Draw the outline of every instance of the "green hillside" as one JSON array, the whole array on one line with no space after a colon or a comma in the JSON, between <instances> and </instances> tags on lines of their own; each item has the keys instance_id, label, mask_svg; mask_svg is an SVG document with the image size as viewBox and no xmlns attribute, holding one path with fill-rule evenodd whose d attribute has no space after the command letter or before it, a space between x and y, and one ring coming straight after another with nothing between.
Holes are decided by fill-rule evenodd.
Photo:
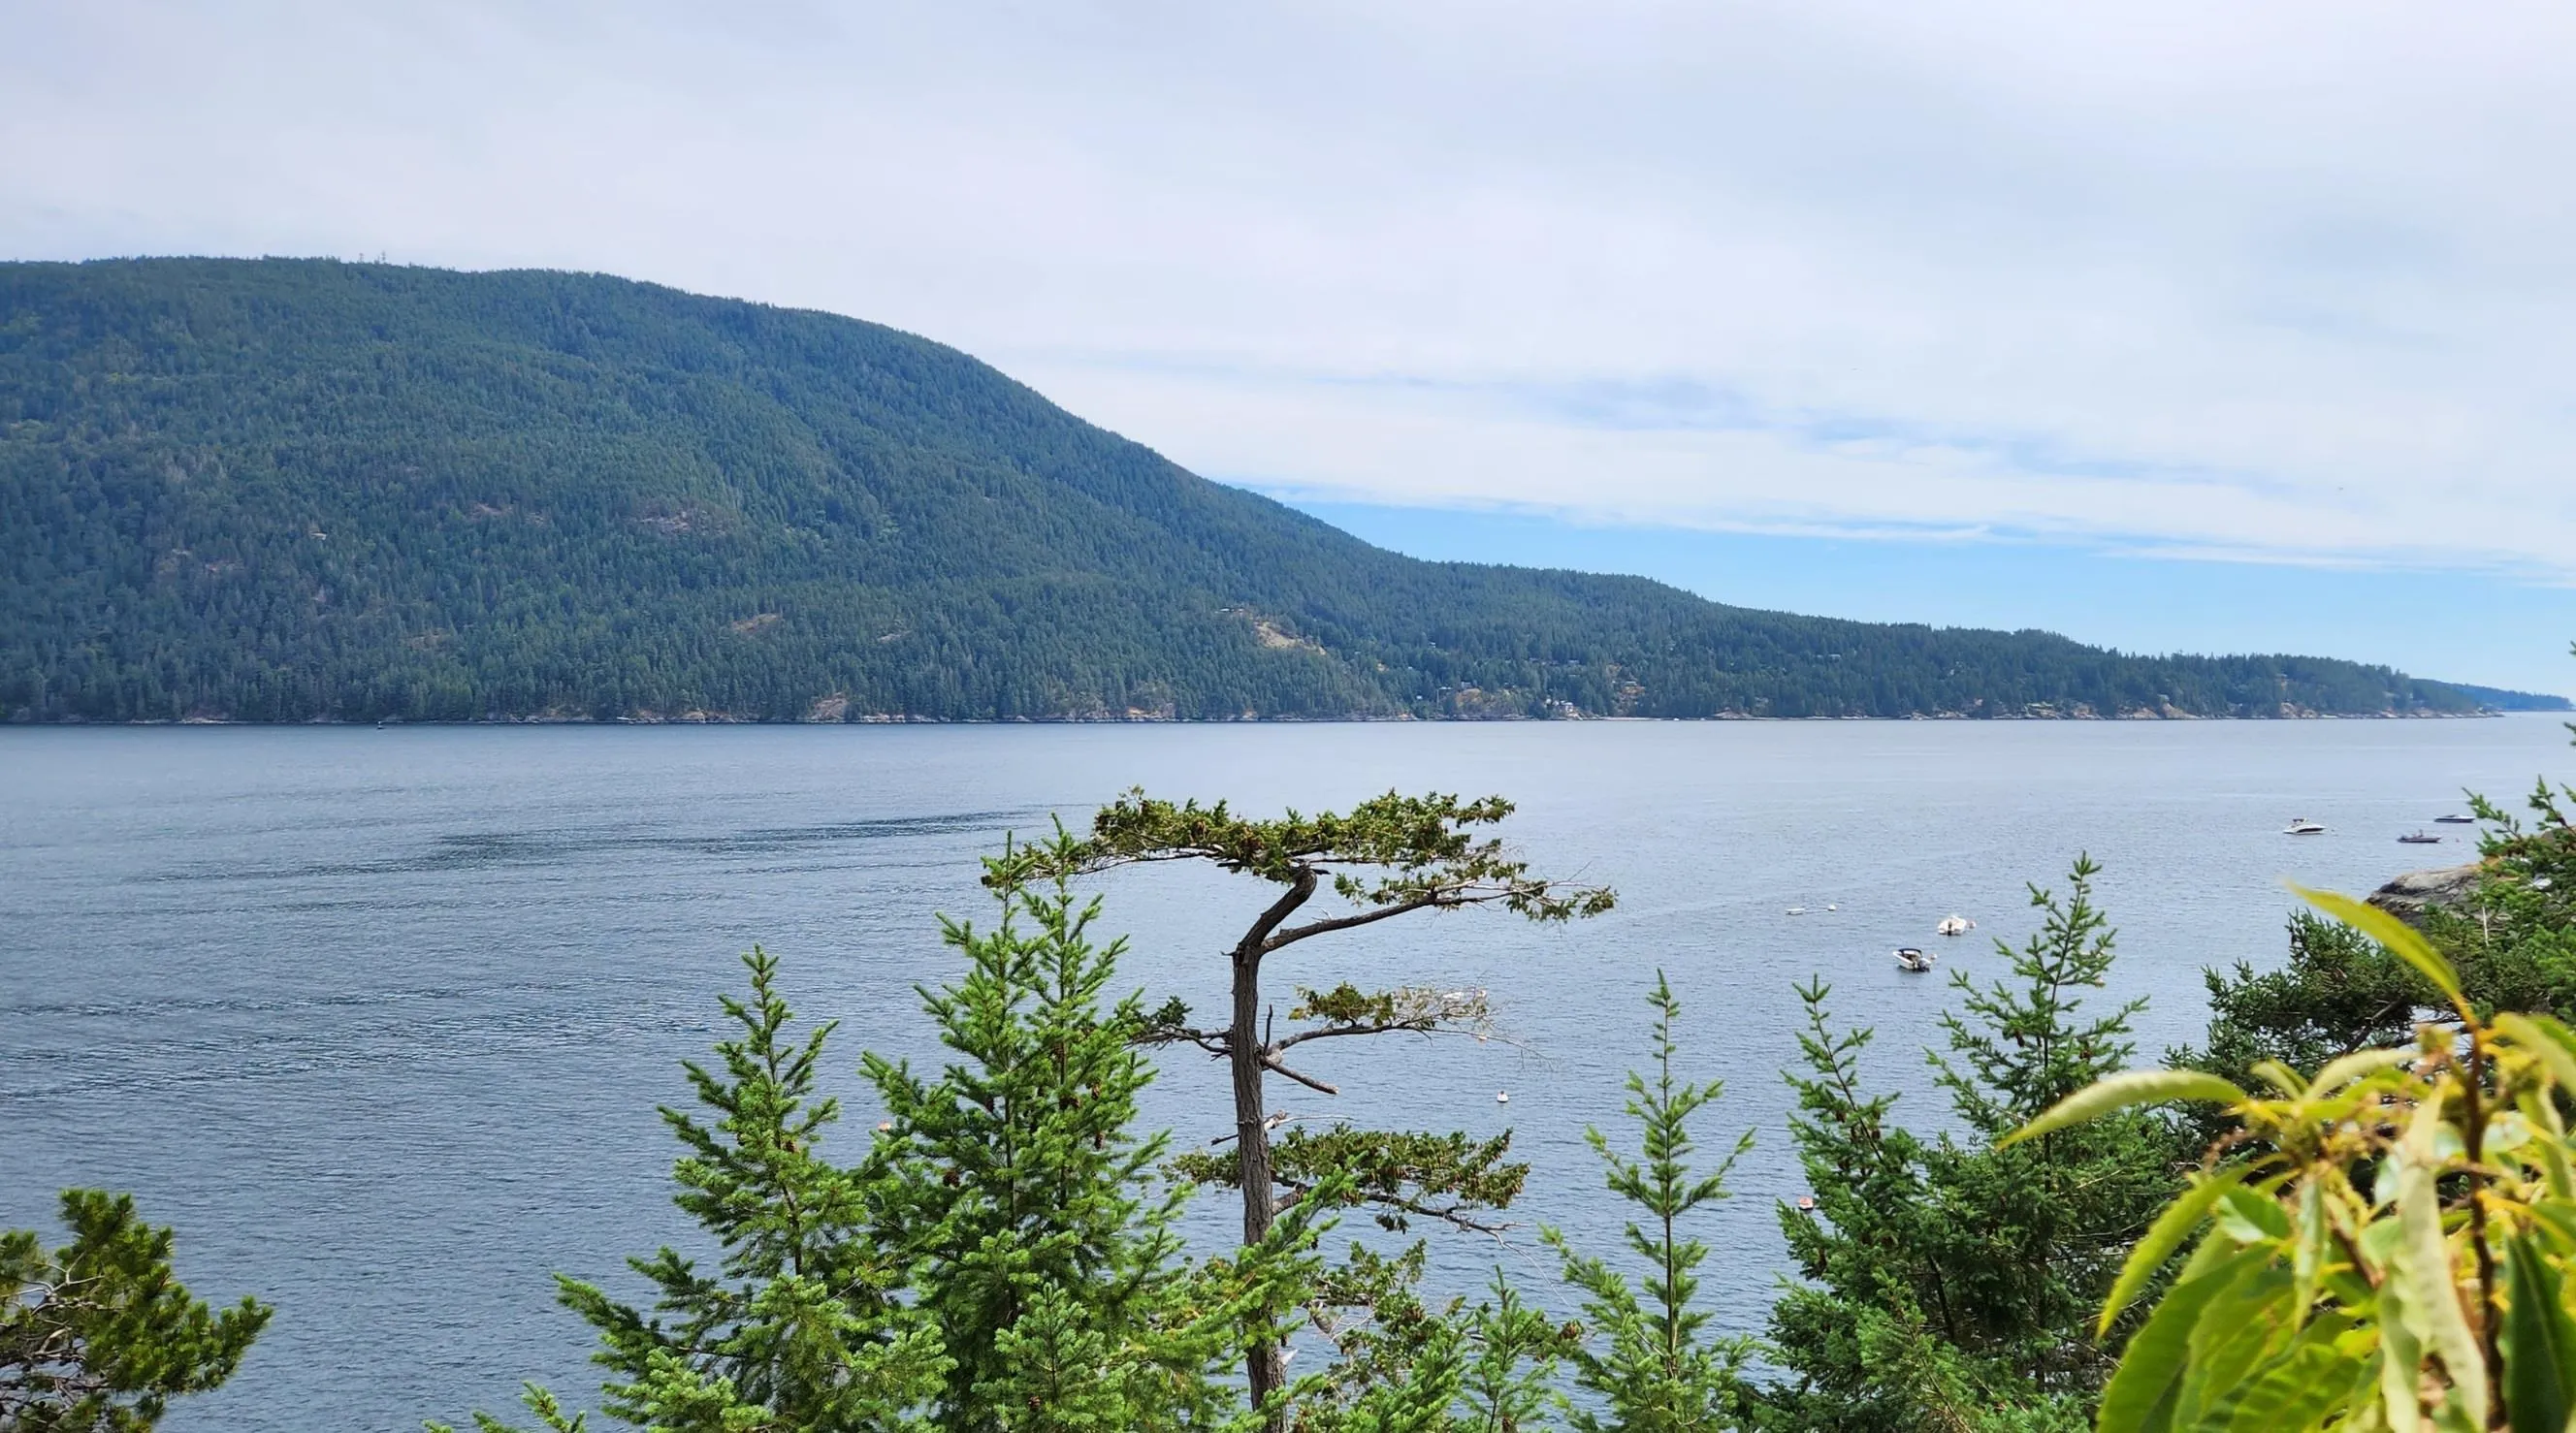
<instances>
[{"instance_id":1,"label":"green hillside","mask_svg":"<svg viewBox=\"0 0 2576 1433\"><path fill-rule=\"evenodd\" d=\"M759 719L1537 715L2280 714L2474 711L2470 694L2375 667L2295 657L2135 659L2045 635L1851 623L1724 607L1643 579L1416 561L1385 552L1259 496L1204 481L952 349L853 319L708 298L601 276L538 272L476 274L322 261L142 260L0 266L0 710L19 720L728 716Z\"/></svg>"}]
</instances>

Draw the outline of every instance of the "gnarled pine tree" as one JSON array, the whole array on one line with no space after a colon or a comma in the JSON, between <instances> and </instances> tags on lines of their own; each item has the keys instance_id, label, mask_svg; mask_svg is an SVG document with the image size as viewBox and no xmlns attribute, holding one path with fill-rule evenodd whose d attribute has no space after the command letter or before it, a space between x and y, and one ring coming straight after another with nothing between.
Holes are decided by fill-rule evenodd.
<instances>
[{"instance_id":1,"label":"gnarled pine tree","mask_svg":"<svg viewBox=\"0 0 2576 1433\"><path fill-rule=\"evenodd\" d=\"M1231 979L1230 1017L1222 1027L1198 1028L1178 1001L1163 1007L1144 1035L1149 1042L1194 1044L1228 1061L1235 1105L1235 1156L1229 1169L1197 1168L1240 1189L1245 1245L1262 1245L1284 1206L1332 1181L1395 1222L1414 1214L1472 1223L1475 1209L1501 1204L1517 1193L1526 1166L1504 1164L1505 1142L1355 1130L1343 1125L1315 1139L1284 1139L1275 1162L1264 1084L1272 1072L1331 1095L1335 1087L1286 1064L1287 1052L1313 1040L1473 1029L1487 1017L1483 998L1421 989L1302 991L1291 1015L1315 1022L1283 1035L1271 1031L1261 979L1266 959L1300 942L1413 914L1491 905L1543 923L1608 911L1613 892L1536 877L1496 839L1477 832L1511 814L1507 799L1387 793L1340 813L1252 820L1222 803L1152 799L1138 789L1097 813L1088 839L1069 847L1030 847L986 878L996 886L1059 873L1090 873L1141 863L1198 861L1268 882L1280 891L1227 952ZM1250 1394L1281 1425L1274 1398L1285 1384L1283 1349L1267 1330L1253 1331L1244 1350ZM1349 908L1340 913L1295 919L1327 887Z\"/></svg>"}]
</instances>

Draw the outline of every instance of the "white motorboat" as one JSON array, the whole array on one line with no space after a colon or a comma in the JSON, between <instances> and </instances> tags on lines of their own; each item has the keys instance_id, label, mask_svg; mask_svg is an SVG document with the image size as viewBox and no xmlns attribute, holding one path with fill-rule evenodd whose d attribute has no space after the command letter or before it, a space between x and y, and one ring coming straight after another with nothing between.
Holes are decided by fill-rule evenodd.
<instances>
[{"instance_id":1,"label":"white motorboat","mask_svg":"<svg viewBox=\"0 0 2576 1433\"><path fill-rule=\"evenodd\" d=\"M1935 957L1920 948L1902 947L1892 952L1901 969L1909 973L1927 973L1933 968Z\"/></svg>"},{"instance_id":2,"label":"white motorboat","mask_svg":"<svg viewBox=\"0 0 2576 1433\"><path fill-rule=\"evenodd\" d=\"M1936 934L1946 937L1955 937L1964 935L1975 928L1975 921L1953 914L1946 917L1936 925Z\"/></svg>"},{"instance_id":3,"label":"white motorboat","mask_svg":"<svg viewBox=\"0 0 2576 1433\"><path fill-rule=\"evenodd\" d=\"M2324 825L2304 817L2295 817L2284 829L2284 834L2299 835L2312 835L2325 833L2327 829Z\"/></svg>"}]
</instances>

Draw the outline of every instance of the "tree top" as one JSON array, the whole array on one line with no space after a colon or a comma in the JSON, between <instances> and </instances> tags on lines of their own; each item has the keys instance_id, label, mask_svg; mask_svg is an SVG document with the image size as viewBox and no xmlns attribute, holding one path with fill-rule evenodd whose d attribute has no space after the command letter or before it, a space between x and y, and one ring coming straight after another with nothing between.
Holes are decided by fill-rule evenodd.
<instances>
[{"instance_id":1,"label":"tree top","mask_svg":"<svg viewBox=\"0 0 2576 1433\"><path fill-rule=\"evenodd\" d=\"M1309 889L1328 878L1335 892L1367 914L1495 903L1533 920L1556 921L1608 911L1616 898L1608 888L1553 881L1530 874L1527 863L1511 856L1500 839L1475 830L1502 821L1515 807L1499 795L1464 801L1450 793L1407 796L1391 791L1359 803L1345 814L1288 812L1276 819L1239 816L1223 801L1207 804L1150 797L1139 787L1097 811L1089 837L1075 842L1022 848L993 868L988 883L1092 873L1133 864L1196 860L1293 888Z\"/></svg>"}]
</instances>

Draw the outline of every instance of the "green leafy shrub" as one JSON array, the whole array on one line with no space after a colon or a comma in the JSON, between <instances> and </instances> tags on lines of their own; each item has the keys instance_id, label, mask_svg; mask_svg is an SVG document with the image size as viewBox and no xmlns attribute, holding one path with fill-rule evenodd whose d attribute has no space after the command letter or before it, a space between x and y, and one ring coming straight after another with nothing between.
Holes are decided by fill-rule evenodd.
<instances>
[{"instance_id":1,"label":"green leafy shrub","mask_svg":"<svg viewBox=\"0 0 2576 1433\"><path fill-rule=\"evenodd\" d=\"M2550 1014L2482 1014L2462 990L2457 970L2419 934L2384 912L2335 896L2310 898L2409 963L2449 1006L2407 1045L2347 1053L2305 1077L2275 1060L2256 1064L2254 1092L2213 1074L2174 1069L2123 1073L2080 1091L2004 1141L2017 1148L2144 1104L2186 1099L2219 1105L2232 1129L2130 1252L2098 1318L2109 1329L2187 1247L2170 1284L2132 1340L2101 1401L2102 1433L2160 1430L2486 1430L2563 1433L2576 1406L2576 1324L2568 1272L2576 1265L2576 1157L2564 1113L2576 1090L2576 1033Z\"/></svg>"}]
</instances>

